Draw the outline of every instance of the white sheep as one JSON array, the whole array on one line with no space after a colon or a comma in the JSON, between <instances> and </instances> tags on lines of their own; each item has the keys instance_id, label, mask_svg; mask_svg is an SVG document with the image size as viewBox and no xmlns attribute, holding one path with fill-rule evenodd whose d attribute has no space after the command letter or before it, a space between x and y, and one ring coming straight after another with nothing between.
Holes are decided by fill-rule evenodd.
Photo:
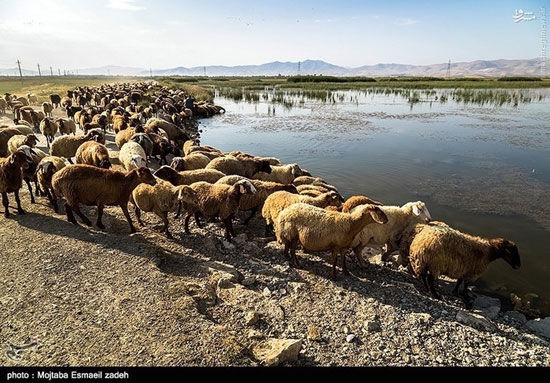
<instances>
[{"instance_id":1,"label":"white sheep","mask_svg":"<svg viewBox=\"0 0 550 383\"><path fill-rule=\"evenodd\" d=\"M144 150L137 142L129 141L123 145L119 153L119 160L123 166L127 171L144 166L146 166L146 154Z\"/></svg>"}]
</instances>

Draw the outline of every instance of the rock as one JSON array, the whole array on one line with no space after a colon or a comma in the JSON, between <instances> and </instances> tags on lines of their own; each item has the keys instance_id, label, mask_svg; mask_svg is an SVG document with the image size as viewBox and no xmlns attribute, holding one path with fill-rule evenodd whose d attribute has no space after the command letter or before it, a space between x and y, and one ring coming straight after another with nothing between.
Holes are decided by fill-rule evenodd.
<instances>
[{"instance_id":1,"label":"rock","mask_svg":"<svg viewBox=\"0 0 550 383\"><path fill-rule=\"evenodd\" d=\"M538 335L542 336L546 338L550 338L550 317L547 317L543 319L539 318L526 322L525 326L536 333Z\"/></svg>"},{"instance_id":2,"label":"rock","mask_svg":"<svg viewBox=\"0 0 550 383\"><path fill-rule=\"evenodd\" d=\"M381 331L381 327L379 322L376 320L366 320L364 324L364 328L369 332L377 332Z\"/></svg>"},{"instance_id":3,"label":"rock","mask_svg":"<svg viewBox=\"0 0 550 383\"><path fill-rule=\"evenodd\" d=\"M246 233L242 233L233 238L233 241L238 244L242 244L248 241L248 238Z\"/></svg>"},{"instance_id":4,"label":"rock","mask_svg":"<svg viewBox=\"0 0 550 383\"><path fill-rule=\"evenodd\" d=\"M318 327L310 325L307 329L307 337L309 340L316 341L320 339L321 337L320 330Z\"/></svg>"},{"instance_id":5,"label":"rock","mask_svg":"<svg viewBox=\"0 0 550 383\"><path fill-rule=\"evenodd\" d=\"M265 287L262 292L262 293L264 297L269 297L271 296L271 292L269 288L267 287Z\"/></svg>"},{"instance_id":6,"label":"rock","mask_svg":"<svg viewBox=\"0 0 550 383\"><path fill-rule=\"evenodd\" d=\"M223 247L227 250L233 250L237 247L234 244L226 240L224 240L222 241Z\"/></svg>"},{"instance_id":7,"label":"rock","mask_svg":"<svg viewBox=\"0 0 550 383\"><path fill-rule=\"evenodd\" d=\"M527 319L525 315L517 311L507 311L504 315L505 317L510 319L523 325L524 324L527 322Z\"/></svg>"},{"instance_id":8,"label":"rock","mask_svg":"<svg viewBox=\"0 0 550 383\"><path fill-rule=\"evenodd\" d=\"M475 311L488 318L492 320L493 319L495 319L498 315L500 311L500 307L496 306L490 306L492 307L487 307L480 310L475 310Z\"/></svg>"},{"instance_id":9,"label":"rock","mask_svg":"<svg viewBox=\"0 0 550 383\"><path fill-rule=\"evenodd\" d=\"M248 332L248 335L247 335L249 339L260 339L264 338L264 335L258 330L254 329L250 329Z\"/></svg>"},{"instance_id":10,"label":"rock","mask_svg":"<svg viewBox=\"0 0 550 383\"><path fill-rule=\"evenodd\" d=\"M259 321L260 317L259 313L255 311L250 311L245 315L245 319L246 325L250 326L255 324Z\"/></svg>"},{"instance_id":11,"label":"rock","mask_svg":"<svg viewBox=\"0 0 550 383\"><path fill-rule=\"evenodd\" d=\"M474 308L481 309L487 308L498 307L499 311L500 311L501 304L500 299L482 295L480 295L475 298L473 305Z\"/></svg>"},{"instance_id":12,"label":"rock","mask_svg":"<svg viewBox=\"0 0 550 383\"><path fill-rule=\"evenodd\" d=\"M355 335L354 334L350 334L346 336L346 342L350 343L354 341L355 337Z\"/></svg>"},{"instance_id":13,"label":"rock","mask_svg":"<svg viewBox=\"0 0 550 383\"><path fill-rule=\"evenodd\" d=\"M204 241L204 245L207 250L211 252L216 252L217 250L216 246L216 242L214 238L210 237L206 237Z\"/></svg>"},{"instance_id":14,"label":"rock","mask_svg":"<svg viewBox=\"0 0 550 383\"><path fill-rule=\"evenodd\" d=\"M464 311L458 311L456 315L456 320L461 323L472 327L481 328L485 330L493 330L495 327L493 323L483 316L475 313L471 313Z\"/></svg>"},{"instance_id":15,"label":"rock","mask_svg":"<svg viewBox=\"0 0 550 383\"><path fill-rule=\"evenodd\" d=\"M219 289L225 289L234 288L235 286L233 282L232 283L232 278L227 276L223 276L218 280L217 287Z\"/></svg>"},{"instance_id":16,"label":"rock","mask_svg":"<svg viewBox=\"0 0 550 383\"><path fill-rule=\"evenodd\" d=\"M297 360L302 345L302 341L298 339L283 339L269 338L252 349L252 352L255 358L263 364L267 366L277 366L282 363L287 362L293 362Z\"/></svg>"},{"instance_id":17,"label":"rock","mask_svg":"<svg viewBox=\"0 0 550 383\"><path fill-rule=\"evenodd\" d=\"M256 281L256 278L253 276L247 276L249 277L245 277L242 281L241 284L245 286L249 286L253 285Z\"/></svg>"}]
</instances>

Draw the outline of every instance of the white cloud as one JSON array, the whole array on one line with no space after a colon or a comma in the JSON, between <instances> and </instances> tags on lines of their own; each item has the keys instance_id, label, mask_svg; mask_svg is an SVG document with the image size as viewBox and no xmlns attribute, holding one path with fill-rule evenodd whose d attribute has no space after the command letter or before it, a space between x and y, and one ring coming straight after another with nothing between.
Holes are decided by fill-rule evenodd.
<instances>
[{"instance_id":1,"label":"white cloud","mask_svg":"<svg viewBox=\"0 0 550 383\"><path fill-rule=\"evenodd\" d=\"M135 4L135 0L109 0L107 6L110 8L123 10L136 11L143 10L146 8Z\"/></svg>"},{"instance_id":2,"label":"white cloud","mask_svg":"<svg viewBox=\"0 0 550 383\"><path fill-rule=\"evenodd\" d=\"M395 20L394 24L397 25L404 26L413 25L419 23L419 20L417 20L409 18L399 18Z\"/></svg>"}]
</instances>

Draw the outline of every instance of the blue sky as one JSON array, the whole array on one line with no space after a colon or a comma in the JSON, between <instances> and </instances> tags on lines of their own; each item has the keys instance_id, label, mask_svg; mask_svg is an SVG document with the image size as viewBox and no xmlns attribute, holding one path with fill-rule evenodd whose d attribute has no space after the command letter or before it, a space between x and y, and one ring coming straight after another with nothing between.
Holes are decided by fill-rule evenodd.
<instances>
[{"instance_id":1,"label":"blue sky","mask_svg":"<svg viewBox=\"0 0 550 383\"><path fill-rule=\"evenodd\" d=\"M540 7L546 5L550 17L550 1L425 1L290 1L206 0L196 1L94 0L0 0L1 15L0 24L0 67L12 67L18 57L25 67L32 68L39 62L44 66L67 68L112 65L161 68L181 66L258 64L273 61L297 61L307 59L319 59L347 67L382 63L430 64L445 62L450 58L453 62L500 58L513 59L538 57L540 53ZM513 15L516 9L535 12L537 17L534 21L513 23Z\"/></svg>"}]
</instances>

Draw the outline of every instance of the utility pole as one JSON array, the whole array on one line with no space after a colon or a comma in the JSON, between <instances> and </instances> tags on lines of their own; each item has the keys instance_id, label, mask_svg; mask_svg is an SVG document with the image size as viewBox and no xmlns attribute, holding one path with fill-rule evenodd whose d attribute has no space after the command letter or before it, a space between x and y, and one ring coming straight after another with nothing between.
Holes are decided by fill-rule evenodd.
<instances>
[{"instance_id":1,"label":"utility pole","mask_svg":"<svg viewBox=\"0 0 550 383\"><path fill-rule=\"evenodd\" d=\"M204 76L207 76L206 70L206 66L203 67L204 71Z\"/></svg>"},{"instance_id":2,"label":"utility pole","mask_svg":"<svg viewBox=\"0 0 550 383\"><path fill-rule=\"evenodd\" d=\"M38 69L39 77L41 77L40 64L37 64Z\"/></svg>"},{"instance_id":3,"label":"utility pole","mask_svg":"<svg viewBox=\"0 0 550 383\"><path fill-rule=\"evenodd\" d=\"M446 78L449 79L450 77L450 76L451 60L449 59L447 66Z\"/></svg>"},{"instance_id":4,"label":"utility pole","mask_svg":"<svg viewBox=\"0 0 550 383\"><path fill-rule=\"evenodd\" d=\"M58 70L58 75L61 76L60 69L59 67Z\"/></svg>"},{"instance_id":5,"label":"utility pole","mask_svg":"<svg viewBox=\"0 0 550 383\"><path fill-rule=\"evenodd\" d=\"M50 67L50 71L52 78L53 76L53 70L51 65Z\"/></svg>"},{"instance_id":6,"label":"utility pole","mask_svg":"<svg viewBox=\"0 0 550 383\"><path fill-rule=\"evenodd\" d=\"M299 60L298 65L298 76L300 76L301 68L301 63Z\"/></svg>"},{"instance_id":7,"label":"utility pole","mask_svg":"<svg viewBox=\"0 0 550 383\"><path fill-rule=\"evenodd\" d=\"M152 72L152 68L150 66L150 75L151 79L153 76Z\"/></svg>"},{"instance_id":8,"label":"utility pole","mask_svg":"<svg viewBox=\"0 0 550 383\"><path fill-rule=\"evenodd\" d=\"M20 60L18 58L17 63L19 70L20 76L20 80L23 81L22 73L20 64Z\"/></svg>"}]
</instances>

